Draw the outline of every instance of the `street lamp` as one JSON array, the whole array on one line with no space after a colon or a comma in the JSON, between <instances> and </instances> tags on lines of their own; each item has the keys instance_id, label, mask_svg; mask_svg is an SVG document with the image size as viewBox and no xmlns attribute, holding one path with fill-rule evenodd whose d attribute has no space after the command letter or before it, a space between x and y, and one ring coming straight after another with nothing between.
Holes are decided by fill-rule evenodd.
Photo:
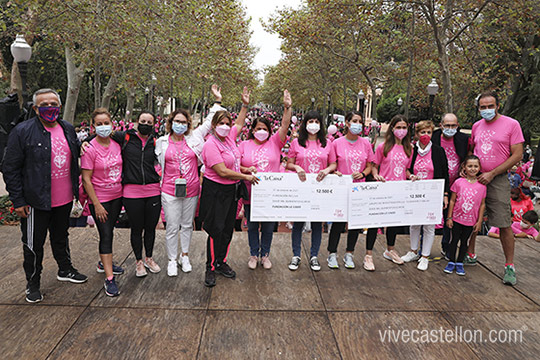
<instances>
[{"instance_id":1,"label":"street lamp","mask_svg":"<svg viewBox=\"0 0 540 360\"><path fill-rule=\"evenodd\" d=\"M315 99L313 96L311 99L312 107L311 105L311 110L314 110Z\"/></svg>"},{"instance_id":2,"label":"street lamp","mask_svg":"<svg viewBox=\"0 0 540 360\"><path fill-rule=\"evenodd\" d=\"M362 89L361 88L357 95L358 100L357 103L357 111L360 111L360 107L362 104L362 110L363 112L363 107L365 95Z\"/></svg>"},{"instance_id":3,"label":"street lamp","mask_svg":"<svg viewBox=\"0 0 540 360\"><path fill-rule=\"evenodd\" d=\"M151 108L151 112L154 113L154 96L157 79L155 75L153 73L151 77L152 82L151 95L150 94Z\"/></svg>"},{"instance_id":4,"label":"street lamp","mask_svg":"<svg viewBox=\"0 0 540 360\"><path fill-rule=\"evenodd\" d=\"M435 78L432 78L432 79L431 83L427 86L427 90L429 97L429 98L428 119L432 119L432 109L435 96L438 93L439 87L437 83Z\"/></svg>"},{"instance_id":5,"label":"street lamp","mask_svg":"<svg viewBox=\"0 0 540 360\"><path fill-rule=\"evenodd\" d=\"M146 109L149 109L150 108L149 103L149 95L150 91L149 87L145 87L145 103Z\"/></svg>"},{"instance_id":6,"label":"street lamp","mask_svg":"<svg viewBox=\"0 0 540 360\"><path fill-rule=\"evenodd\" d=\"M17 64L19 72L21 79L21 89L22 97L23 101L22 106L26 105L28 95L27 92L27 88L26 84L27 80L27 64L30 59L32 54L32 50L30 45L26 41L23 35L17 34L14 42L12 43L10 48L12 56Z\"/></svg>"},{"instance_id":7,"label":"street lamp","mask_svg":"<svg viewBox=\"0 0 540 360\"><path fill-rule=\"evenodd\" d=\"M397 99L397 104L398 106L402 106L403 105L403 101L401 97L399 97L398 101Z\"/></svg>"}]
</instances>

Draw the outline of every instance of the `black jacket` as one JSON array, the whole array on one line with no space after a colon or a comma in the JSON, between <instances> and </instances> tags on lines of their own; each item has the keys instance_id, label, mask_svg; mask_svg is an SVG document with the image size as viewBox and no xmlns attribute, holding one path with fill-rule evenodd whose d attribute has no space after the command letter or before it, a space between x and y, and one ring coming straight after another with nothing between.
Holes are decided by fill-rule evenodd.
<instances>
[{"instance_id":1,"label":"black jacket","mask_svg":"<svg viewBox=\"0 0 540 360\"><path fill-rule=\"evenodd\" d=\"M434 168L434 179L445 179L444 189L445 193L449 193L450 189L449 183L448 166L446 154L444 149L440 146L432 144L431 152L432 160ZM418 148L414 145L412 154L411 165L409 171L412 175L414 172L414 167L416 159L418 156Z\"/></svg>"},{"instance_id":2,"label":"black jacket","mask_svg":"<svg viewBox=\"0 0 540 360\"><path fill-rule=\"evenodd\" d=\"M460 164L464 160L468 153L469 147L469 135L462 133L458 130L458 132L453 136L453 140L456 152L460 160ZM441 128L433 132L432 139L433 144L441 146L441 136L443 136Z\"/></svg>"},{"instance_id":3,"label":"black jacket","mask_svg":"<svg viewBox=\"0 0 540 360\"><path fill-rule=\"evenodd\" d=\"M116 132L112 135L112 139L118 143L122 149L123 168L122 177L122 184L135 184L142 185L160 182L160 177L155 168L155 164L157 160L155 153L155 138L154 134L149 135L143 150L142 142L135 129L126 131L120 131Z\"/></svg>"},{"instance_id":4,"label":"black jacket","mask_svg":"<svg viewBox=\"0 0 540 360\"><path fill-rule=\"evenodd\" d=\"M3 174L9 196L15 208L29 205L34 208L47 211L51 210L51 135L36 116L19 124L10 132L3 167ZM80 147L74 128L71 124L63 120L58 120L58 123L62 128L71 152L71 175L72 189L74 196L78 198L79 178L79 167L78 162Z\"/></svg>"}]
</instances>

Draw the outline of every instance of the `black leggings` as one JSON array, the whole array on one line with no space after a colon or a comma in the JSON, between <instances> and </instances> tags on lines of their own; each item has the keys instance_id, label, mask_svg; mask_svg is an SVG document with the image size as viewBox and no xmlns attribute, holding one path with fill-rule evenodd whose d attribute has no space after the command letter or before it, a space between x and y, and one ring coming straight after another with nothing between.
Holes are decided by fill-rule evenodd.
<instances>
[{"instance_id":1,"label":"black leggings","mask_svg":"<svg viewBox=\"0 0 540 360\"><path fill-rule=\"evenodd\" d=\"M345 222L333 222L330 231L328 245L327 249L329 253L333 253L337 252L337 247L339 243L341 233L344 231L347 223ZM355 246L357 242L360 233L360 229L350 230L349 228L347 236L347 245L346 252L354 252Z\"/></svg>"},{"instance_id":2,"label":"black leggings","mask_svg":"<svg viewBox=\"0 0 540 360\"><path fill-rule=\"evenodd\" d=\"M452 235L449 246L449 253L447 254L451 262L463 263L465 257L467 252L468 246L468 240L473 230L473 226L466 226L461 224L454 221L452 231ZM459 250L459 254L456 260L456 253L458 245L458 241L460 243Z\"/></svg>"},{"instance_id":3,"label":"black leggings","mask_svg":"<svg viewBox=\"0 0 540 360\"><path fill-rule=\"evenodd\" d=\"M123 198L123 203L128 216L131 229L131 236L130 234L131 245L137 260L141 260L143 247L142 234L144 229L144 246L146 257L152 257L155 240L155 231L161 212L161 195L143 198Z\"/></svg>"},{"instance_id":4,"label":"black leggings","mask_svg":"<svg viewBox=\"0 0 540 360\"><path fill-rule=\"evenodd\" d=\"M101 204L107 212L107 219L104 223L98 220L96 216L94 204L89 204L90 211L95 221L98 231L100 239L99 240L99 254L112 254L113 231L122 207L122 198L118 198Z\"/></svg>"},{"instance_id":5,"label":"black leggings","mask_svg":"<svg viewBox=\"0 0 540 360\"><path fill-rule=\"evenodd\" d=\"M399 231L402 230L402 227L387 227L386 232L387 246L392 248L395 244L396 236ZM373 248L376 240L378 228L370 228L367 233L366 242L366 249L371 251Z\"/></svg>"}]
</instances>

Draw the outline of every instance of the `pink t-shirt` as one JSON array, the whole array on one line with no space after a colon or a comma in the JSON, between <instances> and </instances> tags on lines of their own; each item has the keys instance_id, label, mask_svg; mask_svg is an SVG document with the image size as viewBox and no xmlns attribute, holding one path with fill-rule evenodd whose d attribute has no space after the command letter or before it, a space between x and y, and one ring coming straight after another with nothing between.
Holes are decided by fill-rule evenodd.
<instances>
[{"instance_id":1,"label":"pink t-shirt","mask_svg":"<svg viewBox=\"0 0 540 360\"><path fill-rule=\"evenodd\" d=\"M241 155L241 165L244 167L248 167L255 166L258 172L280 172L280 164L281 148L285 145L285 141L281 141L279 132L276 132L266 141L260 145L256 145L255 140L249 140L241 142L238 149ZM246 185L248 190L248 194L251 195L251 183L246 181ZM244 200L244 204L250 204L249 200Z\"/></svg>"},{"instance_id":2,"label":"pink t-shirt","mask_svg":"<svg viewBox=\"0 0 540 360\"><path fill-rule=\"evenodd\" d=\"M222 143L217 137L213 135L209 136L203 147L202 154L202 159L205 166L205 171L204 176L210 180L223 184L233 184L239 181L235 180L232 180L220 177L212 167L217 164L224 163L227 168L240 173L240 162L241 156L236 145L237 127L233 125L229 134Z\"/></svg>"},{"instance_id":3,"label":"pink t-shirt","mask_svg":"<svg viewBox=\"0 0 540 360\"><path fill-rule=\"evenodd\" d=\"M144 184L146 185L138 184L124 184L123 189L123 198L144 198L156 196L160 195L161 191L159 183L152 183L150 184Z\"/></svg>"},{"instance_id":4,"label":"pink t-shirt","mask_svg":"<svg viewBox=\"0 0 540 360\"><path fill-rule=\"evenodd\" d=\"M186 197L193 197L199 195L200 185L197 168L197 156L187 144L185 140L175 142L172 137L169 137L169 144L165 154L165 168L163 173L162 188L162 192L163 192L174 197L175 187L175 180L181 177L186 179ZM180 169L182 170L182 174L180 174Z\"/></svg>"},{"instance_id":5,"label":"pink t-shirt","mask_svg":"<svg viewBox=\"0 0 540 360\"><path fill-rule=\"evenodd\" d=\"M394 145L385 158L384 155L384 142L377 147L375 152L374 163L379 165L379 175L383 176L388 181L399 181L406 180L406 170L410 161L410 157L407 156L402 145Z\"/></svg>"},{"instance_id":6,"label":"pink t-shirt","mask_svg":"<svg viewBox=\"0 0 540 360\"><path fill-rule=\"evenodd\" d=\"M511 226L511 228L515 236L516 235L522 233L532 236L536 238L537 237L539 233L538 232L535 228L531 226L531 227L527 229L523 229L520 224L520 222L513 222ZM500 233L500 229L495 227L491 227L489 231L489 233L493 233L498 234Z\"/></svg>"},{"instance_id":7,"label":"pink t-shirt","mask_svg":"<svg viewBox=\"0 0 540 360\"><path fill-rule=\"evenodd\" d=\"M458 178L451 187L452 192L456 193L456 200L452 216L454 221L466 226L474 226L477 222L479 218L479 212L482 200L486 195L486 186L477 181L473 184L469 183L467 179L463 178Z\"/></svg>"},{"instance_id":8,"label":"pink t-shirt","mask_svg":"<svg viewBox=\"0 0 540 360\"><path fill-rule=\"evenodd\" d=\"M417 153L413 170L414 174L421 180L429 179L433 179L434 175L434 167L432 159L432 150L430 149L428 153L423 156Z\"/></svg>"},{"instance_id":9,"label":"pink t-shirt","mask_svg":"<svg viewBox=\"0 0 540 360\"><path fill-rule=\"evenodd\" d=\"M526 199L520 201L516 201L512 199L511 200L511 206L513 218L512 219L513 222L520 222L522 219L523 214L527 212L527 211L534 210L534 206L530 198L526 198Z\"/></svg>"},{"instance_id":10,"label":"pink t-shirt","mask_svg":"<svg viewBox=\"0 0 540 360\"><path fill-rule=\"evenodd\" d=\"M73 194L71 176L71 152L61 126L57 124L54 128L44 127L50 133L51 139L51 207L56 207L64 205L72 201L73 199Z\"/></svg>"},{"instance_id":11,"label":"pink t-shirt","mask_svg":"<svg viewBox=\"0 0 540 360\"><path fill-rule=\"evenodd\" d=\"M474 145L474 154L480 158L481 164L481 172L487 172L492 170L500 165L510 157L511 146L516 144L523 143L524 139L519 122L507 116L500 115L498 119L489 122L483 119L475 123L472 128L471 140Z\"/></svg>"},{"instance_id":12,"label":"pink t-shirt","mask_svg":"<svg viewBox=\"0 0 540 360\"><path fill-rule=\"evenodd\" d=\"M111 140L108 147L103 146L97 142L97 137L90 141L90 145L81 159L81 169L93 170L91 181L93 185L96 195L101 203L107 202L122 197L122 163L121 148L119 144Z\"/></svg>"},{"instance_id":13,"label":"pink t-shirt","mask_svg":"<svg viewBox=\"0 0 540 360\"><path fill-rule=\"evenodd\" d=\"M448 163L449 179L450 187L459 176L460 161L459 157L456 151L453 139L447 139L441 134L441 145L444 149L446 154Z\"/></svg>"},{"instance_id":14,"label":"pink t-shirt","mask_svg":"<svg viewBox=\"0 0 540 360\"><path fill-rule=\"evenodd\" d=\"M298 143L298 139L294 139L290 146L289 152L288 154L289 158L295 158L295 164L303 168L306 173L317 173L329 166L328 165L332 146L330 142L327 142L327 144L324 148L320 145L318 140L307 140L305 149Z\"/></svg>"},{"instance_id":15,"label":"pink t-shirt","mask_svg":"<svg viewBox=\"0 0 540 360\"><path fill-rule=\"evenodd\" d=\"M343 174L349 175L355 172L361 172L365 169L368 162L372 162L374 159L373 151L369 139L360 137L353 143L349 142L345 136L333 141L330 158L330 162L334 162L337 161L337 170ZM354 180L354 182L365 182L365 178L360 180Z\"/></svg>"}]
</instances>

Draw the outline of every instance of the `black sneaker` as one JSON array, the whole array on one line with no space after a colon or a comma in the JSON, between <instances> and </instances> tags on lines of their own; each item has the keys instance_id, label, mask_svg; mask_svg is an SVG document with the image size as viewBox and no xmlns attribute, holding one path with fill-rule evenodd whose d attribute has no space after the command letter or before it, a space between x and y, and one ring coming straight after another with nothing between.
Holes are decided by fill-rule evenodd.
<instances>
[{"instance_id":1,"label":"black sneaker","mask_svg":"<svg viewBox=\"0 0 540 360\"><path fill-rule=\"evenodd\" d=\"M113 274L116 275L120 275L124 273L124 269L121 267L113 263L112 268L113 266ZM100 260L97 265L96 270L99 273L104 273L105 271L103 264Z\"/></svg>"},{"instance_id":2,"label":"black sneaker","mask_svg":"<svg viewBox=\"0 0 540 360\"><path fill-rule=\"evenodd\" d=\"M80 273L74 268L71 269L67 271L58 271L57 280L62 281L68 281L74 283L82 283L86 282L88 278L87 276Z\"/></svg>"},{"instance_id":3,"label":"black sneaker","mask_svg":"<svg viewBox=\"0 0 540 360\"><path fill-rule=\"evenodd\" d=\"M26 301L30 303L34 303L41 302L43 299L43 297L39 289L40 288L34 289L27 288L26 291Z\"/></svg>"},{"instance_id":4,"label":"black sneaker","mask_svg":"<svg viewBox=\"0 0 540 360\"><path fill-rule=\"evenodd\" d=\"M204 281L205 286L210 287L212 287L216 285L216 282L215 271L213 271L209 269L206 270L205 279L205 283Z\"/></svg>"},{"instance_id":5,"label":"black sneaker","mask_svg":"<svg viewBox=\"0 0 540 360\"><path fill-rule=\"evenodd\" d=\"M223 263L223 264L216 266L216 272L228 278L235 278L236 274L234 270L226 263Z\"/></svg>"},{"instance_id":6,"label":"black sneaker","mask_svg":"<svg viewBox=\"0 0 540 360\"><path fill-rule=\"evenodd\" d=\"M114 277L113 278L112 280L107 280L106 278L104 285L106 295L112 297L118 296L120 293Z\"/></svg>"}]
</instances>

